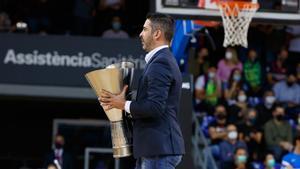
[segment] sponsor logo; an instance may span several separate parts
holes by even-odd
[[[103,56],[100,52],[95,52],[89,55],[85,55],[83,52],[79,52],[74,55],[70,55],[62,54],[57,51],[42,53],[41,54],[38,50],[34,50],[30,53],[17,52],[13,49],[8,49],[4,58],[3,63],[6,64],[20,65],[35,66],[42,66],[65,67],[72,67],[95,68],[104,68],[109,65],[114,63],[118,63],[122,61],[127,61],[135,63],[135,69],[144,69],[146,64],[144,59],[144,55],[140,55],[139,57],[135,58],[131,55],[125,55],[119,54],[114,57]]]

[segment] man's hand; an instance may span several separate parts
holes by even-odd
[[[126,92],[128,88],[128,85],[125,85],[121,93],[117,95],[115,95],[105,90],[102,90],[101,95],[99,99],[100,103],[103,107],[105,111],[107,111],[113,108],[115,108],[119,109],[124,110],[126,100],[125,97]]]

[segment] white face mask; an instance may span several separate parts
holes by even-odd
[[[215,73],[213,72],[209,72],[208,75],[209,78],[212,79],[215,77]]]
[[[241,102],[245,102],[247,100],[247,96],[245,95],[239,95],[238,97],[238,101]]]
[[[227,51],[225,54],[226,59],[230,60],[231,58],[232,60],[232,52]]]
[[[237,139],[238,134],[237,131],[230,131],[228,134],[228,138],[231,140],[233,140]]]
[[[276,98],[273,96],[268,96],[265,98],[265,102],[268,104],[273,104],[275,102]]]

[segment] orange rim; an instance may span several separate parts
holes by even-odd
[[[232,15],[234,16],[238,16],[239,11],[242,11],[244,9],[253,9],[257,10],[259,8],[259,4],[257,3],[248,2],[242,1],[219,1],[218,4],[218,6],[224,10],[226,15],[228,16]],[[233,10],[236,6],[240,9],[238,10]],[[229,9],[227,8],[228,6],[229,8]]]

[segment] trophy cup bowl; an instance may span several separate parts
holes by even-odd
[[[85,77],[88,81],[90,85],[93,89],[97,96],[100,97],[102,89],[110,92],[113,94],[119,94],[124,84],[130,84],[132,80],[133,70],[133,65],[129,64],[131,62],[123,62],[119,64],[115,64],[111,65],[104,69],[96,70],[90,72],[85,75]],[[113,151],[113,157],[116,158],[126,157],[132,155],[131,133],[129,133],[129,130],[125,124],[123,118],[123,110],[113,108],[105,112],[110,122],[111,126],[111,132]]]

